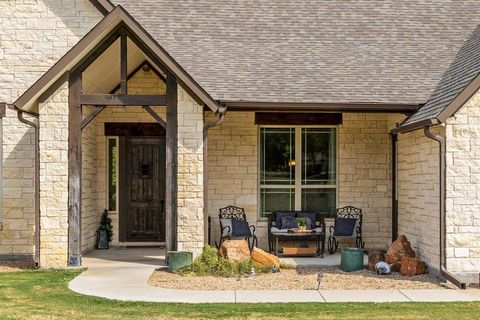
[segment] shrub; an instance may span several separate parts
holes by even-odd
[[[257,263],[250,259],[248,260],[238,262],[229,260],[218,256],[218,250],[214,247],[205,244],[201,255],[196,258],[192,264],[177,270],[177,273],[184,275],[187,274],[193,274],[197,276],[212,276],[229,277],[247,274],[251,272],[252,266],[256,273],[263,273],[270,272],[271,268]]]

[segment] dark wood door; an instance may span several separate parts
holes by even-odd
[[[125,204],[125,240],[130,242],[146,242],[165,241],[165,214],[164,208],[165,180],[165,142],[164,137],[127,137],[125,145]]]

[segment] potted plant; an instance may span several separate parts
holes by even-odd
[[[297,221],[299,231],[303,232],[306,231],[307,227],[307,221],[306,217],[299,217],[301,218],[296,218],[296,223]]]

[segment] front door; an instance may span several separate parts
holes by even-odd
[[[125,240],[128,242],[165,242],[165,217],[164,208],[165,180],[165,142],[164,137],[126,137],[125,146],[125,203]]]

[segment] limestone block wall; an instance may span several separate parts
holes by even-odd
[[[480,93],[477,92],[454,116],[447,120],[446,131],[447,167],[446,192],[447,252],[447,266],[450,271],[467,274],[471,273],[474,281],[478,281],[478,274],[480,270]]]
[[[430,267],[438,270],[439,262],[439,172],[438,143],[426,137],[421,129],[413,132],[398,135],[398,200],[399,222],[399,234],[405,234],[409,240],[418,257],[426,262]],[[443,127],[432,128],[433,133],[444,135]]]
[[[62,268],[67,266],[68,233],[68,116],[69,112],[68,103],[68,87],[66,83],[46,101],[40,105],[40,181],[41,185],[40,198],[41,224],[40,267],[45,268]]]
[[[364,213],[364,235],[367,247],[386,247],[390,241],[391,223],[391,146],[389,132],[392,128],[392,119],[400,119],[399,115],[347,113],[343,115],[343,124],[338,127],[338,181],[337,206],[352,205],[362,208]],[[218,209],[228,205],[235,205],[245,208],[249,222],[256,225],[260,247],[267,248],[267,222],[258,218],[258,129],[254,122],[254,112],[232,112],[227,114],[223,125],[209,129],[208,152],[208,168],[209,172],[208,191],[208,211],[212,219],[212,241],[218,240],[219,236]],[[216,118],[208,113],[206,122]],[[327,225],[332,224],[332,219],[327,219]]]
[[[204,120],[203,107],[196,103],[181,86],[178,86],[178,202],[177,236],[178,244],[178,250],[192,251],[196,255],[200,253],[204,244],[203,187],[203,130]]]
[[[1,199],[3,208],[3,225],[0,229],[0,257],[6,257],[31,258],[34,251],[34,161],[34,130],[30,127],[19,122],[15,110],[6,109],[6,117],[2,118],[3,134],[3,175],[2,179],[3,187],[3,199]]]
[[[102,16],[89,0],[33,0],[29,1],[3,0],[0,3],[0,71],[0,100],[11,104],[100,20]],[[29,257],[33,255],[34,209],[33,169],[34,165],[34,130],[18,121],[16,112],[7,109],[7,114],[3,121],[3,180],[4,196],[2,200],[4,221],[3,230],[0,230],[0,257],[22,256]]]
[[[96,206],[97,202],[96,201],[97,196],[96,191],[98,174],[97,176],[96,159],[96,143],[97,139],[95,126],[87,126],[82,131],[82,204],[81,208],[82,212],[81,223],[81,237],[82,252],[95,247],[96,231],[99,221],[99,211]],[[93,107],[84,106],[82,110],[84,117],[92,111]]]

